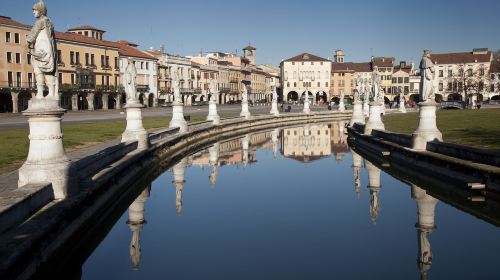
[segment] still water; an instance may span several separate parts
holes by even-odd
[[[282,129],[246,135],[239,139],[225,141],[185,158],[150,184],[134,201],[83,265],[81,272],[82,279],[417,279],[500,279],[500,269],[497,265],[500,254],[500,231],[497,227],[434,198],[418,186],[406,184],[381,171],[374,165],[350,151],[339,124],[334,123]]]

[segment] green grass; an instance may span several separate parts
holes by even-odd
[[[124,119],[119,121],[107,121],[84,124],[63,124],[64,146],[68,151],[96,143],[107,141],[115,139],[121,135],[125,129],[126,124]],[[19,166],[27,157],[29,146],[29,142],[28,137],[29,131],[26,127],[25,129],[17,129],[5,130],[0,132],[0,172],[12,170]],[[145,119],[143,123],[145,128],[149,130],[164,127],[168,127],[169,123],[169,119],[165,118],[157,119]],[[195,122],[205,120],[205,116],[191,116],[191,122]]]
[[[443,141],[481,148],[496,150],[500,150],[500,109],[482,109],[480,110],[439,110],[437,113],[437,123],[438,129],[443,133]],[[382,118],[385,125],[386,130],[410,134],[414,132],[418,125],[418,113],[409,113],[405,114],[397,114],[387,115]]]

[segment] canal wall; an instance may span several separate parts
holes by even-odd
[[[381,162],[389,160],[394,163],[409,167],[417,171],[420,176],[431,176],[443,181],[447,181],[459,188],[473,189],[479,192],[488,193],[493,196],[498,196],[500,193],[500,153],[496,152],[443,142],[433,141],[428,143],[425,151],[419,151],[411,149],[412,136],[404,134],[394,133],[386,131],[373,130],[370,135],[364,135],[364,126],[356,123],[352,128],[348,128],[349,142],[361,147],[365,150],[379,156]]]
[[[26,279],[45,269],[48,276],[54,267],[59,267],[68,259],[67,255],[82,254],[73,250],[83,237],[111,211],[128,207],[127,203],[145,187],[144,182],[150,182],[182,158],[199,150],[208,147],[218,141],[257,131],[287,126],[351,119],[351,113],[318,112],[310,114],[286,114],[276,117],[267,115],[263,116],[254,116],[248,120],[241,118],[223,119],[219,125],[214,125],[210,122],[190,124],[188,132],[179,133],[177,128],[159,130],[149,135],[150,147],[140,151],[136,142],[114,146],[76,162],[72,163],[70,175],[78,182],[78,192],[63,200],[53,200],[52,185],[34,186],[32,191],[21,188],[15,191],[24,191],[23,195],[19,194],[17,200],[0,201],[0,221],[5,221],[0,231],[0,279]]]

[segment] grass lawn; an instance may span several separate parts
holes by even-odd
[[[84,124],[63,124],[64,146],[67,152],[78,148],[88,146],[97,143],[115,139],[121,135],[125,129],[126,123],[124,119],[119,121],[107,121]],[[24,161],[27,157],[29,146],[29,141],[28,136],[29,132],[28,128],[23,129],[15,129],[0,131],[0,172],[6,172],[18,168]],[[170,121],[166,118],[146,119],[142,122],[147,130],[164,127],[168,127]],[[207,118],[203,116],[191,116],[191,122],[203,121]]]
[[[480,148],[485,148],[500,151],[500,109],[482,109],[480,110],[439,110],[437,113],[437,123],[438,129],[442,132],[444,141],[454,143],[472,146]],[[383,120],[386,130],[410,134],[414,132],[418,125],[418,113],[413,112],[405,114],[395,114],[384,116]]]

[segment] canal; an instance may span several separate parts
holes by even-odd
[[[342,123],[328,123],[263,131],[220,142],[205,150],[198,151],[182,159],[152,182],[144,182],[144,188],[138,191],[138,196],[106,224],[97,226],[95,236],[79,244],[82,254],[69,261],[72,277],[84,279],[360,279],[499,279],[500,273],[495,263],[500,255],[500,232],[494,218],[486,219],[481,216],[484,210],[472,214],[461,210],[445,198],[440,200],[426,192],[427,186],[421,186],[398,180],[349,148]]]

